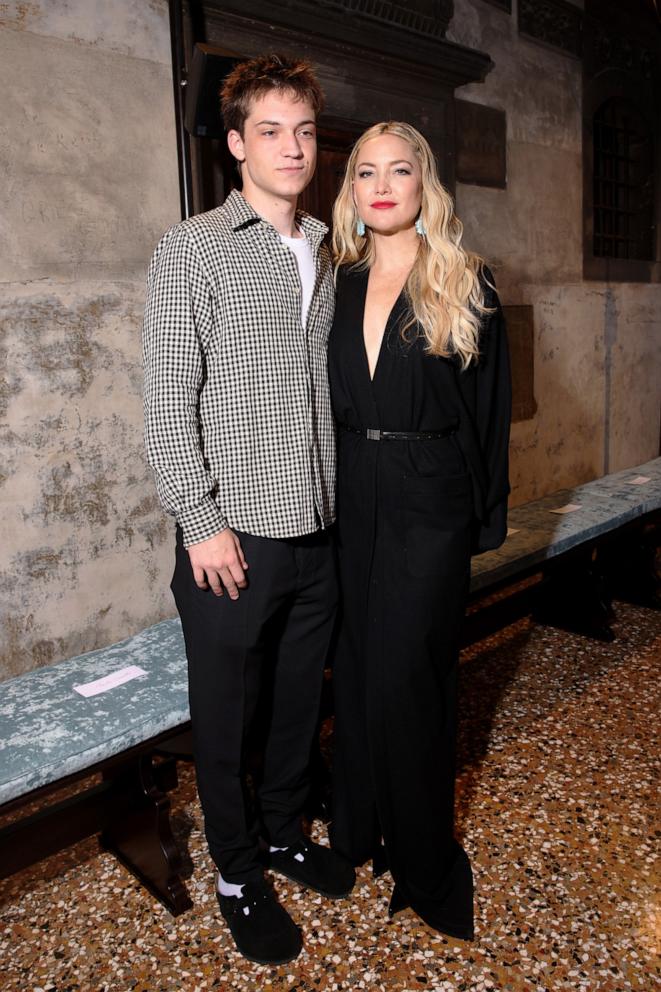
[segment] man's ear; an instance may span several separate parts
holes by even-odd
[[[243,140],[239,131],[235,130],[230,130],[227,135],[227,139],[228,147],[232,155],[236,158],[239,163],[245,162],[245,153]]]

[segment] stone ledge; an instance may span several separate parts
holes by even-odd
[[[601,536],[661,507],[661,457],[636,467],[615,473],[571,489],[562,490],[512,509],[509,514],[509,528],[517,533],[510,534],[501,548],[486,553],[473,560],[471,592],[475,592],[561,554],[581,544]],[[552,511],[571,503],[580,505],[580,509],[566,514],[557,514]],[[632,485],[630,481],[638,476],[648,477],[651,481],[642,485]]]

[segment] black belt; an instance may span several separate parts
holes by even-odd
[[[410,441],[429,440],[435,440],[445,438],[455,433],[457,429],[456,424],[447,427],[439,431],[422,431],[418,432],[398,431],[387,431],[369,428],[367,429],[356,428],[345,424],[338,424],[339,429],[345,431],[359,435],[373,441],[388,440]]]

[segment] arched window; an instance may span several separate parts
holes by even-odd
[[[654,143],[653,132],[637,108],[622,98],[617,97],[606,100],[593,115],[593,253],[595,257],[637,260],[653,260],[655,248],[654,209]]]

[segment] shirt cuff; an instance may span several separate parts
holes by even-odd
[[[213,497],[209,496],[201,503],[194,507],[181,512],[177,513],[177,521],[183,532],[183,545],[187,548],[191,545],[207,540],[228,527],[229,523],[217,506]]]

